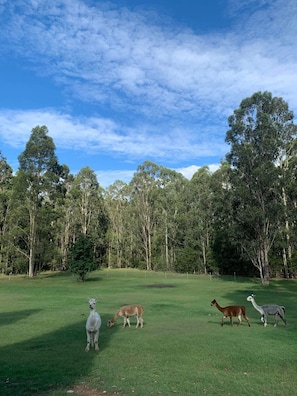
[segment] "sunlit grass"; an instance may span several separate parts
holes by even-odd
[[[80,385],[109,394],[162,395],[222,394],[235,395],[272,395],[295,394],[296,384],[297,320],[296,316],[297,286],[295,281],[272,281],[270,287],[262,287],[257,280],[238,278],[212,279],[208,276],[150,273],[133,270],[103,270],[90,275],[86,282],[78,283],[75,277],[65,274],[45,274],[36,279],[29,280],[23,277],[0,277],[0,395],[63,395]],[[100,351],[83,352],[86,344],[85,323],[88,313],[87,296],[98,297],[97,309],[101,314],[103,323],[99,340]],[[257,303],[272,302],[286,305],[287,329],[280,320],[278,328],[273,328],[273,318],[269,319],[269,326],[265,329],[260,321],[258,313],[245,298],[252,292],[257,295]],[[143,329],[135,329],[135,322],[132,318],[132,328],[122,329],[121,318],[111,330],[105,324],[123,304],[140,303],[145,308]],[[244,320],[241,327],[230,326],[228,319],[223,329],[220,325],[221,313],[209,303],[215,297],[220,305],[238,304],[245,305],[251,322],[250,329]]]

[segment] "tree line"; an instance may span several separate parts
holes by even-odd
[[[296,231],[297,197],[296,178],[297,156],[296,126],[293,113],[282,98],[275,97],[269,92],[257,92],[244,100],[228,119],[229,127],[225,137],[230,149],[217,171],[211,173],[207,167],[201,167],[189,181],[182,174],[149,161],[139,165],[130,183],[116,181],[106,189],[101,187],[93,170],[85,166],[75,175],[71,174],[67,165],[60,165],[55,152],[55,145],[46,126],[37,126],[33,128],[25,149],[19,156],[19,167],[15,174],[0,151],[0,267],[4,273],[27,273],[30,278],[44,270],[68,270],[75,250],[76,261],[85,245],[89,246],[92,258],[93,268],[106,267],[112,268],[129,267],[151,270],[202,273],[236,274],[260,277],[263,284],[268,284],[271,276],[297,277],[296,253],[297,235]]]

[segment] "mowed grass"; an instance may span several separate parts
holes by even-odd
[[[207,276],[150,273],[133,270],[103,270],[91,274],[84,284],[77,282],[75,277],[67,274],[44,274],[32,280],[19,276],[0,278],[0,395],[110,395],[114,394],[125,395],[222,395],[296,395],[297,349],[297,285],[296,281],[274,280],[269,287],[263,287],[258,280],[238,278],[211,278]],[[86,344],[85,324],[89,311],[87,301],[87,296],[98,297],[97,309],[103,320],[99,341],[100,352],[84,352]],[[286,306],[287,329],[280,319],[277,329],[273,327],[273,317],[269,318],[268,328],[263,327],[258,313],[245,298],[252,293],[256,294],[257,304],[276,303]],[[140,303],[144,306],[144,329],[135,329],[136,319],[131,319],[131,328],[122,329],[122,318],[118,320],[113,328],[107,328],[106,323],[122,305]],[[215,298],[221,306],[234,304],[245,305],[251,322],[250,328],[244,320],[241,326],[237,328],[237,318],[232,328],[227,318],[224,327],[220,325],[222,314],[209,303]]]

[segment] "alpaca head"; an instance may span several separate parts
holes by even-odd
[[[91,310],[95,310],[96,308],[96,306],[97,298],[88,298],[89,307]]]
[[[107,325],[108,327],[112,327],[114,324],[115,323],[111,320],[108,320]]]
[[[254,295],[253,294],[247,297],[247,301],[248,301],[252,302],[254,299]]]
[[[216,304],[216,300],[215,299],[211,302],[211,306],[212,306]]]

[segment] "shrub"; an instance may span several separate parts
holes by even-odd
[[[93,271],[98,268],[95,258],[94,253],[94,247],[91,239],[85,235],[80,234],[78,238],[71,246],[69,252],[69,256],[68,260],[69,270],[74,273],[78,275],[80,281],[84,281],[86,276],[89,272]]]

